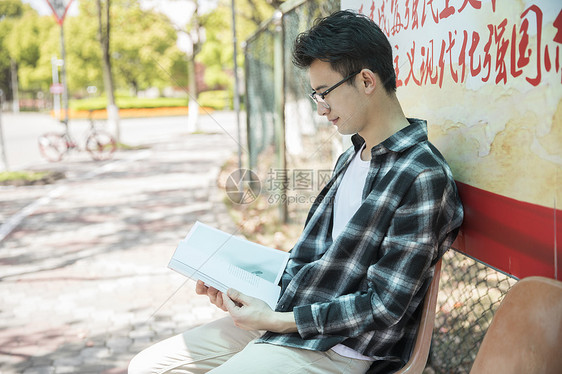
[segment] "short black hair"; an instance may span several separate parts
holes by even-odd
[[[378,74],[387,92],[392,92],[396,90],[396,77],[392,57],[392,48],[387,38],[378,25],[366,16],[350,11],[337,11],[329,16],[317,19],[311,29],[298,35],[294,43],[293,56],[293,63],[299,68],[308,68],[316,60],[329,62],[333,70],[339,72],[344,77],[367,68]]]

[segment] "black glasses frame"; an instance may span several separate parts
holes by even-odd
[[[326,108],[330,108],[329,104],[325,101],[325,97],[336,88],[355,76],[361,72],[362,71],[359,71],[349,75],[343,79],[327,89],[321,93],[314,91],[313,92],[309,94],[309,96],[315,103],[319,104],[319,103],[323,104]]]

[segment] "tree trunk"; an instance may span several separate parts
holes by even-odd
[[[114,83],[112,74],[110,54],[109,52],[110,46],[110,0],[106,0],[105,17],[105,28],[103,20],[101,0],[97,0],[99,31],[98,35],[102,51],[103,67],[103,74],[105,90],[107,97],[107,105],[108,125],[115,135],[116,140],[119,145],[120,141],[120,136],[119,115],[118,108],[115,101],[114,90]]]
[[[199,113],[198,94],[196,76],[196,66],[195,59],[201,48],[201,40],[198,7],[198,0],[194,1],[195,8],[191,19],[192,29],[196,33],[195,37],[189,34],[189,30],[186,31],[192,43],[192,51],[188,61],[188,87],[189,99],[188,120],[187,127],[189,132],[195,132],[199,131],[199,123],[198,119]]]
[[[12,100],[12,111],[15,113],[19,113],[19,95],[18,84],[17,69],[16,62],[12,59],[10,59],[11,65],[11,78]]]
[[[9,168],[6,153],[5,143],[3,133],[2,119],[3,99],[3,92],[0,88],[0,148],[1,160],[0,164],[2,167],[0,170],[9,171]]]
[[[188,114],[188,119],[187,126],[188,132],[193,133],[199,131],[198,121],[199,109],[199,105],[197,99],[197,89],[195,69],[195,54],[194,53],[189,57],[188,66],[188,91],[189,95]]]

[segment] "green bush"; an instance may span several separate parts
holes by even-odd
[[[199,99],[198,101],[200,106],[212,108],[216,110],[229,109],[233,109],[233,93],[229,91],[221,90],[217,90],[215,91],[207,91],[199,93]]]
[[[116,105],[121,109],[128,109],[170,107],[176,107],[187,106],[188,100],[185,98],[147,98],[125,97],[116,97]],[[94,98],[90,98],[78,100],[71,100],[69,104],[70,108],[74,110],[98,110],[105,109],[107,105],[107,99],[104,97],[98,97]]]
[[[121,109],[129,109],[169,107],[179,107],[188,105],[189,98],[147,98],[125,97],[116,97],[116,104]],[[228,109],[232,109],[233,105],[233,96],[232,92],[224,90],[217,90],[215,91],[207,91],[199,93],[199,105],[203,107],[209,107],[217,110]],[[108,100],[104,97],[96,97],[77,100],[70,100],[69,106],[73,110],[101,110],[106,108]]]

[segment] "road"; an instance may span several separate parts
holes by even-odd
[[[147,149],[117,152],[111,161],[94,162],[86,156],[73,155],[69,159],[47,166],[65,171],[66,177],[52,185],[0,187],[0,231],[4,232],[0,244],[0,374],[62,373],[100,374],[125,374],[128,362],[137,352],[155,342],[194,326],[225,315],[203,297],[195,295],[193,282],[167,268],[167,264],[176,246],[196,220],[233,232],[237,231],[222,201],[223,195],[216,184],[219,167],[236,152],[237,145],[232,138],[236,128],[232,113],[217,113],[202,117],[203,134],[186,134],[179,118],[163,118],[123,121],[123,138],[130,143],[151,143]],[[9,132],[10,155],[15,164],[39,167],[28,153],[33,148],[36,134],[45,129],[39,124],[49,122],[39,116],[25,114],[8,126],[24,123]]]
[[[59,132],[63,130],[63,126],[47,114],[31,113],[0,113],[6,148],[8,168],[13,171],[48,164],[39,154],[37,143],[38,136],[47,131],[55,131]],[[152,143],[175,136],[186,134],[187,117],[165,117],[121,119],[120,123],[121,131],[121,141],[128,145],[139,145]],[[208,132],[224,133],[235,144],[238,138],[236,124],[232,121],[233,113],[229,112],[212,112],[211,114],[200,115],[201,129]],[[79,142],[83,141],[88,127],[88,120],[71,120],[70,127],[70,132]],[[72,157],[76,159],[80,157],[75,153]],[[242,129],[246,126],[242,123]]]

